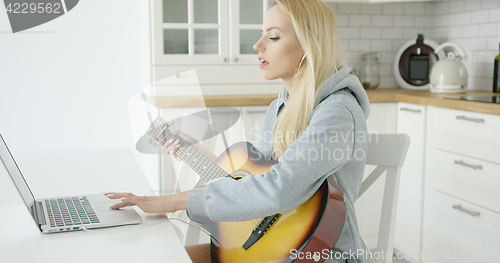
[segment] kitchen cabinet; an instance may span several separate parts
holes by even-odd
[[[427,257],[425,262],[454,262],[460,260],[467,262],[500,262],[500,187],[500,137],[500,116],[495,115],[439,108],[428,106],[428,114],[425,183],[425,195],[423,243],[423,255]]]
[[[412,140],[401,174],[394,246],[407,262],[455,262],[459,260],[466,262],[500,262],[500,190],[500,137],[500,116],[496,115],[457,110],[401,102],[397,103],[371,103],[371,116],[367,119],[369,132],[389,132],[408,133]],[[376,247],[376,239],[378,232],[381,199],[383,190],[383,179],[379,179],[355,204],[360,231],[370,249]],[[367,166],[365,174],[373,169]]]
[[[256,57],[257,52],[253,50],[253,46],[261,36],[261,25],[265,13],[269,6],[269,0],[254,0],[250,1],[234,0],[152,0],[152,11],[153,61],[154,65],[210,65],[233,64],[237,65],[246,64],[258,64]]]
[[[401,168],[400,186],[399,191],[394,245],[396,250],[402,252],[406,255],[417,255],[422,252],[422,222],[423,218],[424,164],[425,148],[426,106],[399,102],[397,112],[397,133],[406,133],[410,136],[411,140],[404,166]],[[412,262],[421,262],[417,256],[416,258],[407,258],[406,260]]]
[[[368,248],[376,248],[381,214],[385,175],[382,175],[363,195],[356,200],[355,206],[359,229]],[[367,120],[368,132],[371,133],[395,133],[397,128],[397,103],[370,103],[370,114]],[[376,167],[372,165],[367,165],[365,171],[363,181]]]
[[[407,255],[418,255],[422,250],[421,244],[422,240],[423,193],[426,114],[426,106],[407,103],[371,103],[371,111],[367,123],[369,133],[406,133],[410,135],[411,141],[405,164],[402,169],[401,173],[395,236],[395,249]],[[360,197],[355,204],[360,232],[369,248],[376,248],[380,218],[381,205],[384,188],[385,177],[383,176],[374,183],[371,188]],[[375,168],[366,166],[365,177]],[[408,258],[408,262],[419,262],[418,257],[414,259]]]
[[[260,133],[260,128],[261,126],[268,108],[268,106],[243,106],[242,109],[242,117],[244,129],[243,130],[243,139],[255,145],[259,141]]]
[[[140,3],[141,25],[141,31],[144,35],[141,39],[141,63],[142,73],[145,78],[143,86],[148,86],[152,83],[156,83],[173,76],[182,76],[186,71],[195,70],[197,75],[197,80],[202,89],[203,95],[212,95],[245,94],[251,89],[253,94],[265,94],[279,92],[280,80],[265,80],[258,66],[260,62],[253,46],[261,36],[261,24],[265,13],[269,6],[270,0],[255,0],[249,1],[231,0],[150,0]],[[149,96],[165,96],[153,90]]]

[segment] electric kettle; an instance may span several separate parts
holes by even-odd
[[[451,47],[459,52],[460,56],[455,56],[453,52],[446,53],[446,58],[438,60],[432,68],[430,75],[430,92],[437,92],[447,93],[458,92],[462,92],[466,91],[468,84],[468,75],[466,67],[460,60],[466,57],[465,51],[457,44],[449,42],[445,42],[437,47],[434,52],[437,54],[446,47]]]

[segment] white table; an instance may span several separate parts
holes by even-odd
[[[0,262],[20,262],[24,263],[37,262],[149,262],[173,262],[178,263],[191,262],[173,227],[164,214],[146,214],[137,209],[144,221],[139,225],[49,234],[41,234],[3,165],[0,165]],[[72,195],[99,193],[110,191],[129,191],[141,195],[151,195],[153,192],[133,155],[131,149],[123,148],[119,149],[95,149],[20,153],[12,152],[36,198],[54,197]],[[59,183],[52,183],[55,178]]]

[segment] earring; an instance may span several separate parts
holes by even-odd
[[[306,56],[306,53],[305,53],[302,58],[299,64],[297,71],[299,71],[302,64]]]

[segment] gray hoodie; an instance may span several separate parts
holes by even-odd
[[[367,137],[366,119],[369,113],[369,103],[368,98],[358,78],[350,74],[350,69],[345,65],[324,83],[320,91],[308,128],[285,152],[279,159],[279,163],[273,166],[270,171],[245,177],[239,180],[224,178],[211,181],[203,188],[193,189],[188,196],[188,210],[190,214],[208,217],[213,221],[244,221],[278,213],[287,213],[308,200],[317,190],[328,176],[334,176],[345,195],[347,213],[343,229],[335,247],[349,257],[349,262],[357,262],[349,256],[362,248],[355,214],[354,205],[360,186],[366,161]],[[270,104],[261,128],[259,141],[256,147],[268,158],[272,157],[274,125],[279,108],[286,104],[286,89],[281,96]],[[365,261],[360,258],[358,262]]]

